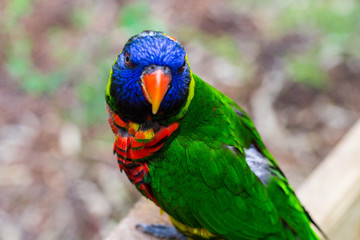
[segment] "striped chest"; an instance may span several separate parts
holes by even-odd
[[[168,126],[162,126],[156,123],[151,122],[150,120],[141,125],[130,121],[124,121],[114,112],[107,106],[107,108],[109,115],[109,123],[115,136],[114,148],[113,150],[116,155],[120,171],[124,171],[129,179],[143,195],[156,202],[151,190],[149,173],[148,160],[151,156],[162,148],[165,142],[178,127],[179,123],[173,123]]]

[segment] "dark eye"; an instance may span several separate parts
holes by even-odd
[[[131,62],[130,55],[131,54],[127,53],[125,55],[125,64],[128,66],[130,66]]]
[[[179,68],[179,72],[180,74],[183,73],[184,69],[185,70],[186,65],[186,61],[185,59],[183,65]]]

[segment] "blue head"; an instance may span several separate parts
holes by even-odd
[[[189,87],[191,79],[190,74],[190,68],[186,59],[186,54],[183,48],[174,38],[167,36],[163,32],[145,31],[130,38],[126,44],[112,67],[112,71],[106,93],[106,98],[109,105],[112,109],[122,116],[133,121],[139,122],[144,121],[150,116],[157,119],[176,114],[185,103],[189,93]]]

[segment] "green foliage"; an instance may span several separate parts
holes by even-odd
[[[72,24],[77,28],[80,30],[84,29],[89,22],[91,22],[91,17],[92,17],[90,13],[91,12],[89,8],[85,7],[81,7],[83,8],[77,8],[74,10],[72,15],[70,16]]]
[[[54,71],[49,73],[43,73],[36,69],[32,63],[30,54],[32,46],[31,41],[27,38],[22,38],[14,45],[12,49],[12,53],[9,57],[6,66],[7,70],[20,85],[23,89],[31,94],[50,93],[58,88],[63,80],[64,76],[62,72],[58,71]]]
[[[151,6],[149,1],[136,1],[129,4],[124,7],[119,15],[119,25],[126,28],[132,36],[144,30],[157,30],[166,32],[166,26],[163,21],[158,18],[151,12],[150,7]]]
[[[283,9],[276,20],[275,27],[279,34],[283,35],[288,33],[295,32],[302,34],[308,38],[313,46],[308,48],[293,59],[287,62],[289,73],[294,80],[317,87],[321,87],[326,86],[329,79],[326,69],[342,60],[345,56],[353,58],[360,58],[360,52],[355,43],[360,43],[360,17],[359,13],[360,4],[354,0],[348,0],[344,1],[336,0],[331,1],[308,1],[294,2]]]
[[[208,43],[209,49],[213,49],[212,50],[215,54],[227,57],[231,60],[236,61],[239,59],[239,55],[238,48],[236,44],[235,39],[231,38],[231,36],[223,35],[220,36],[212,38],[210,36],[209,40],[210,40]],[[204,38],[204,42],[206,41]]]
[[[294,80],[316,88],[322,88],[326,86],[327,80],[327,75],[325,71],[319,66],[319,62],[316,58],[315,54],[309,54],[304,56],[300,56],[290,60],[288,64],[288,73]]]
[[[7,1],[9,2],[5,12],[5,16],[7,21],[5,23],[9,28],[14,27],[17,25],[17,21],[23,16],[29,13],[32,9],[31,0],[13,0],[11,1]]]

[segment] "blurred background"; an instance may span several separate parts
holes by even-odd
[[[115,0],[102,1],[88,0],[1,0],[0,8],[0,239],[14,240],[51,239],[99,239],[108,235],[140,196],[124,175],[119,173],[115,158],[112,154],[113,135],[107,123],[105,108],[104,91],[112,63],[129,37],[144,30],[161,30],[179,40],[185,47],[193,72],[237,101],[252,117],[266,144],[277,160],[295,189],[325,157],[360,116],[360,3],[355,0],[300,1],[208,0],[167,1],[163,0],[143,1]]]

